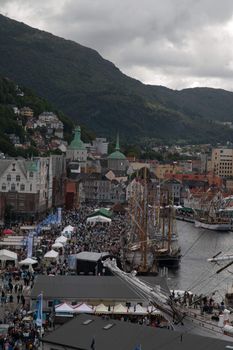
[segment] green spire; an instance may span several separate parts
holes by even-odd
[[[117,133],[116,143],[115,150],[116,151],[120,151],[119,138],[119,133]]]
[[[80,126],[77,126],[75,129],[75,135],[73,140],[69,146],[69,149],[84,150],[86,149],[83,142],[82,143],[81,136],[81,130]]]
[[[124,154],[120,152],[119,137],[119,133],[117,133],[116,143],[115,150],[115,151],[108,156],[108,159],[115,159],[122,160],[126,159],[125,155]]]

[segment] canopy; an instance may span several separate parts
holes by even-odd
[[[97,209],[92,213],[89,215],[88,216],[88,217],[92,217],[100,215],[105,217],[110,218],[112,217],[112,213],[110,209],[111,208],[101,208]]]
[[[73,313],[74,311],[73,307],[69,304],[65,302],[59,305],[55,306],[55,312],[58,313]]]
[[[62,233],[69,232],[73,232],[74,231],[74,227],[70,225],[69,225],[63,229]]]
[[[74,313],[94,313],[94,311],[91,306],[86,305],[88,304],[82,303],[80,304],[79,304],[75,306],[74,305],[73,311],[74,309]]]
[[[153,306],[148,306],[148,313],[149,313],[153,315],[160,315],[161,314],[160,311]]]
[[[13,230],[9,229],[4,229],[3,232],[4,235],[13,234]]]
[[[52,248],[56,249],[57,248],[63,248],[64,247],[62,243],[61,242],[57,242],[53,244],[52,247]]]
[[[142,305],[138,304],[129,308],[129,313],[136,315],[146,315],[148,312],[146,308],[141,306]]]
[[[59,243],[57,242],[62,243],[66,243],[67,241],[67,237],[63,236],[58,237],[55,241],[55,243]]]
[[[28,257],[28,258],[25,259],[19,262],[19,265],[26,265],[31,266],[29,265],[37,264],[38,262],[37,260],[33,259]]]
[[[11,251],[5,249],[1,249],[3,250],[0,250],[0,260],[3,261],[11,260],[13,261],[17,260],[17,254]]]
[[[58,256],[58,252],[55,251],[55,250],[51,250],[47,252],[44,256],[44,258],[52,259],[56,259]]]
[[[108,307],[106,306],[102,303],[103,304],[99,304],[97,307],[96,305],[95,312],[96,313],[106,314],[110,312]]]
[[[119,305],[114,306],[113,313],[116,314],[127,314],[128,312],[127,308],[121,304],[117,304]]]
[[[88,217],[87,219],[87,223],[93,224],[100,223],[111,223],[112,220],[109,218],[105,217],[101,215],[96,215],[98,216]]]

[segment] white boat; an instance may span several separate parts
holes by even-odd
[[[200,228],[202,228],[215,231],[221,231],[223,232],[230,231],[232,228],[231,224],[226,222],[227,223],[221,222],[216,222],[210,223],[202,221],[196,220],[195,221],[195,227]]]

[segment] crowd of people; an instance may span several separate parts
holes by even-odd
[[[69,256],[85,251],[94,252],[107,252],[116,258],[120,256],[128,228],[127,221],[122,214],[115,214],[112,219],[111,225],[107,224],[99,223],[93,226],[88,225],[87,218],[96,208],[93,206],[83,206],[78,210],[64,211],[62,214],[62,224],[58,224],[50,225],[49,229],[42,230],[38,238],[36,248],[34,246],[33,255],[37,260],[38,264],[31,266],[15,266],[7,265],[2,269],[0,314],[0,323],[9,325],[8,332],[0,337],[0,349],[8,350],[15,349],[34,349],[38,348],[40,335],[40,329],[36,326],[35,317],[35,310],[30,310],[30,291],[34,284],[35,276],[39,274],[56,275],[66,275],[72,273],[69,263]],[[213,298],[207,298],[203,296],[199,296],[186,292],[182,295],[176,294],[172,291],[171,298],[177,303],[194,308],[200,309],[201,313],[212,313],[216,308]],[[69,233],[67,243],[62,247],[57,250],[59,254],[57,259],[48,261],[43,257],[47,251],[51,250],[56,238],[60,236],[63,229],[69,225],[75,228]],[[124,321],[159,327],[162,320],[158,317],[138,316],[112,316]],[[27,247],[21,247],[17,252],[20,261],[27,257]],[[53,323],[53,315],[48,315],[48,320],[44,322],[44,329]],[[225,307],[222,303],[219,307],[219,312]]]
[[[83,206],[80,210],[64,211],[62,217],[62,224],[56,224],[50,225],[49,229],[41,231],[37,241],[37,245],[33,250],[33,258],[36,257],[38,264],[31,266],[20,266],[10,263],[5,265],[1,271],[1,286],[0,321],[1,325],[8,324],[8,331],[0,336],[0,349],[8,350],[13,349],[30,349],[37,348],[39,344],[39,329],[36,325],[35,320],[35,311],[30,310],[30,291],[34,284],[35,275],[40,274],[56,275],[70,274],[69,261],[69,256],[83,251],[102,252],[108,252],[112,255],[119,256],[120,252],[121,238],[124,234],[127,226],[125,221],[120,214],[114,216],[111,225],[103,224],[102,223],[91,226],[87,224],[87,217],[95,210],[95,206]],[[70,233],[68,241],[63,247],[58,249],[58,259],[49,262],[44,259],[44,255],[47,251],[51,250],[56,238],[60,236],[63,228],[71,224],[75,229]],[[16,249],[18,260],[24,260],[27,256],[27,246]],[[19,226],[12,231],[19,233]],[[47,322],[44,325],[46,328]]]

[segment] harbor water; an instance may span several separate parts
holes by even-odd
[[[216,272],[223,267],[227,265],[230,261],[224,261],[219,264],[207,262],[207,259],[212,257],[221,251],[224,254],[233,254],[233,232],[217,232],[198,228],[194,228],[194,224],[182,221],[177,221],[177,230],[179,237],[179,244],[181,247],[181,252],[183,256],[179,268],[175,270],[168,270],[168,286],[172,289],[189,290],[197,294],[206,294],[211,295],[211,293],[215,292],[215,298],[219,300],[223,299],[226,292],[233,284],[233,265],[218,274]]]

